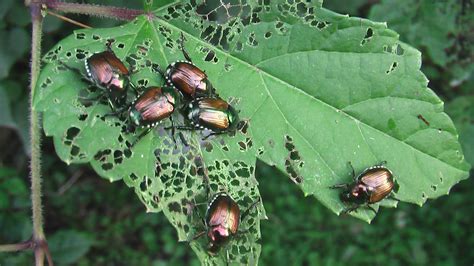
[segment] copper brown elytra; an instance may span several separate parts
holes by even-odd
[[[377,211],[369,204],[371,204],[379,202],[390,195],[393,190],[396,186],[392,172],[388,168],[384,166],[386,162],[383,162],[379,164],[368,168],[363,171],[357,177],[351,163],[352,173],[354,180],[352,183],[341,184],[330,187],[333,188],[343,188],[341,195],[341,200],[352,205],[346,209],[342,212],[351,212],[364,205],[375,212]]]
[[[193,99],[204,96],[208,97],[212,97],[216,96],[215,91],[205,72],[198,67],[194,65],[190,57],[184,47],[184,37],[181,33],[181,50],[186,60],[173,62],[167,68],[165,72],[158,68],[157,69],[166,81],[167,85],[176,89],[182,93],[187,99]]]
[[[260,200],[258,200],[253,203],[241,214],[239,206],[232,197],[225,192],[219,192],[212,197],[208,204],[205,216],[203,220],[206,230],[200,232],[194,236],[192,240],[195,240],[206,234],[209,242],[208,251],[210,255],[216,255],[222,247],[229,243],[232,238],[238,234],[242,233],[239,229],[240,222],[246,218],[249,212]]]

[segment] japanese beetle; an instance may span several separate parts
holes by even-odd
[[[175,111],[175,107],[180,101],[179,96],[173,88],[169,87],[149,87],[128,106],[124,109],[128,109],[128,115],[127,119],[129,122],[129,131],[133,128],[139,127],[148,128],[140,134],[132,146],[138,142],[141,138],[147,134],[159,123],[168,117],[173,125],[172,113]],[[121,110],[117,112],[124,112]]]
[[[69,66],[60,61],[61,64],[67,68],[74,71],[80,75],[90,83],[102,91],[98,98],[105,97],[114,111],[117,106],[122,106],[125,104],[127,96],[127,90],[129,86],[133,88],[136,94],[136,89],[130,81],[130,77],[131,73],[121,60],[117,57],[111,48],[111,43],[110,41],[106,43],[107,49],[106,51],[95,53],[85,60],[85,65],[86,75],[82,74],[80,70]]]
[[[187,118],[187,122],[192,126],[178,127],[178,129],[205,130],[209,130],[213,132],[206,137],[233,131],[235,131],[240,120],[239,119],[238,112],[229,104],[225,101],[219,98],[212,98],[198,98],[188,103],[183,109],[184,116]]]
[[[189,99],[194,99],[197,97],[207,96],[208,97],[215,96],[215,90],[209,80],[205,72],[193,64],[191,59],[184,47],[184,37],[181,33],[181,50],[186,61],[180,61],[174,62],[169,65],[164,73],[159,68],[158,70],[164,78],[169,86],[173,87],[181,92],[186,97]]]
[[[330,188],[344,188],[340,196],[342,201],[352,204],[347,208],[342,212],[346,213],[351,212],[364,205],[376,213],[375,209],[370,206],[370,204],[376,203],[387,197],[393,190],[396,184],[395,184],[392,172],[383,165],[387,162],[381,162],[383,163],[367,168],[356,177],[354,169],[351,163],[352,173],[354,180],[352,183],[336,185]]]
[[[236,235],[244,232],[238,231],[241,221],[245,219],[249,212],[260,200],[255,201],[242,215],[239,207],[232,197],[225,192],[219,192],[212,197],[208,204],[205,216],[204,223],[206,230],[199,233],[193,238],[193,240],[197,239],[207,233],[208,240],[209,242],[208,251],[211,255],[215,255],[219,252],[220,248],[224,246]]]

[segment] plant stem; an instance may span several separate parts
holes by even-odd
[[[54,0],[48,0],[46,1],[42,1],[48,8],[56,10],[61,12],[70,13],[83,14],[93,16],[106,17],[115,19],[120,20],[124,20],[128,21],[133,19],[138,16],[143,14],[144,12],[140,10],[117,7],[98,5],[90,4],[70,3]]]
[[[12,244],[0,245],[0,252],[13,252],[30,249],[34,246],[34,244],[30,239],[29,241],[23,242],[22,243]]]
[[[32,212],[33,226],[33,236],[35,259],[35,265],[40,266],[44,264],[45,251],[48,255],[48,264],[52,265],[46,243],[43,227],[41,184],[41,128],[39,115],[33,107],[33,99],[40,69],[41,44],[42,26],[43,18],[41,14],[41,6],[37,3],[30,3],[30,12],[32,20],[32,40],[30,96],[30,124],[31,146],[31,158],[30,167]]]

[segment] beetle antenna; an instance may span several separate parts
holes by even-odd
[[[193,237],[190,241],[187,242],[190,242],[196,240],[201,237],[206,233],[206,231],[202,231],[200,232]]]
[[[155,63],[151,65],[152,69],[153,70],[154,70],[158,72],[161,76],[165,77],[165,73],[164,72],[158,64]]]
[[[184,44],[185,38],[183,32],[181,32],[180,42],[181,50],[186,60],[192,63],[192,60],[187,52],[186,52]]]

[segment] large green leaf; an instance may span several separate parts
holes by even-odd
[[[453,123],[443,111],[443,103],[427,86],[427,79],[420,71],[420,52],[398,40],[398,35],[383,24],[337,14],[321,8],[321,3],[314,4],[297,1],[258,2],[241,5],[203,2],[171,5],[117,28],[77,31],[46,54],[35,100],[35,108],[44,113],[44,131],[53,138],[58,155],[68,163],[90,163],[99,174],[113,181],[121,179],[134,190],[150,212],[162,211],[176,228],[180,240],[189,240],[203,229],[196,211],[203,213],[205,208],[193,208],[195,202],[206,202],[204,179],[210,181],[212,191],[227,190],[244,210],[260,198],[254,174],[256,158],[283,171],[308,195],[313,195],[334,212],[339,214],[344,207],[332,185],[351,181],[349,162],[359,171],[382,161],[392,170],[400,186],[395,198],[422,205],[428,199],[447,194],[452,186],[468,176],[469,165],[464,161]],[[205,70],[222,98],[231,101],[249,127],[232,136],[222,135],[202,141],[202,133],[182,131],[175,147],[165,122],[131,149],[130,144],[137,136],[125,132],[123,121],[113,117],[104,117],[111,109],[103,104],[83,104],[87,85],[75,73],[60,66],[59,59],[84,71],[82,62],[93,53],[103,51],[106,39],[114,39],[113,48],[117,55],[139,70],[131,79],[135,84],[158,85],[164,83],[152,66],[155,62],[163,67],[174,61],[183,59],[177,42],[181,33],[185,35],[187,48],[195,64]],[[261,247],[254,242],[260,237],[259,220],[266,216],[260,203],[241,227],[251,232],[241,234],[216,257],[208,257],[204,239],[191,243],[203,263],[212,264],[225,261],[256,264]],[[375,214],[362,208],[352,214],[367,221],[371,221]],[[395,202],[384,200],[383,205],[393,206]],[[175,119],[183,123],[181,115],[176,114]]]
[[[77,261],[86,254],[93,244],[93,238],[88,234],[71,230],[61,230],[52,235],[48,240],[49,248],[54,259],[55,259],[56,263],[60,263],[64,265],[73,263]]]

